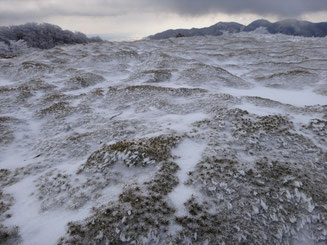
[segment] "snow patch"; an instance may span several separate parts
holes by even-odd
[[[319,95],[315,93],[311,90],[302,90],[298,91],[292,90],[286,90],[264,87],[258,87],[260,86],[250,89],[242,89],[228,88],[226,87],[221,89],[220,92],[230,94],[234,96],[255,96],[269,99],[283,103],[301,107],[320,104],[321,105],[327,104],[327,97],[325,96]]]
[[[175,149],[171,153],[179,158],[176,161],[180,168],[181,169],[177,172],[177,176],[179,179],[179,183],[177,187],[170,193],[168,197],[170,198],[174,205],[177,211],[177,216],[185,215],[186,211],[184,205],[184,203],[192,197],[192,195],[196,195],[197,193],[192,187],[185,185],[185,181],[187,181],[189,172],[193,171],[197,163],[201,160],[203,152],[206,146],[206,144],[196,142],[190,139],[186,139]]]
[[[89,207],[82,208],[77,211],[69,211],[58,209],[60,210],[50,211],[40,213],[40,204],[36,197],[31,194],[36,190],[33,183],[34,178],[28,177],[5,190],[15,197],[15,203],[10,211],[14,214],[11,218],[5,221],[5,225],[14,226],[19,224],[19,230],[23,240],[22,245],[33,245],[56,244],[58,238],[65,234],[66,228],[66,224],[70,221],[79,220],[85,218],[89,213]]]
[[[0,77],[0,86],[9,86],[13,84],[14,83],[4,78]]]
[[[254,114],[260,116],[266,116],[274,114],[282,114],[284,113],[283,110],[282,110],[278,108],[265,107],[257,106],[251,103],[247,103],[245,102],[240,105],[235,106],[240,109],[245,110],[252,114]]]

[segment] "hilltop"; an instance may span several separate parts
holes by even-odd
[[[219,36],[226,32],[230,33],[249,32],[258,30],[259,28],[264,29],[267,33],[274,34],[281,34],[298,36],[309,37],[323,37],[327,36],[327,22],[314,23],[306,21],[302,21],[293,19],[289,19],[276,22],[272,23],[264,19],[260,19],[253,22],[246,26],[235,22],[219,22],[209,27],[202,28],[182,29],[169,30],[162,32],[149,36],[150,39],[165,39],[173,37],[180,37],[203,36],[209,35],[214,36]]]

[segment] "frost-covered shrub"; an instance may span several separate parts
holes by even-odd
[[[58,26],[46,23],[41,24],[33,23],[26,23],[28,24],[6,27],[0,27],[0,54],[15,54],[24,52],[26,47],[33,47],[37,48],[46,49],[52,48],[57,45],[64,44],[77,44],[93,42],[102,41],[99,37],[88,38],[85,34],[78,32],[72,32],[67,30],[63,30]]]
[[[23,40],[17,40],[19,41],[12,40],[7,41],[9,42],[0,42],[0,54],[11,55],[16,54],[25,53],[28,49],[27,43]]]

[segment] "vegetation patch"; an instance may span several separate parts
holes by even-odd
[[[1,224],[0,225],[0,238],[1,244],[11,245],[20,244],[22,240],[20,234],[19,236],[19,231],[18,227],[7,227]]]
[[[174,218],[175,209],[168,204],[165,197],[180,182],[175,174],[179,168],[177,164],[172,161],[171,148],[175,146],[179,142],[181,138],[176,136],[160,136],[151,138],[132,141],[124,141],[105,147],[91,155],[80,171],[81,173],[100,165],[108,159],[109,166],[121,161],[126,165],[130,167],[144,167],[152,163],[151,161],[160,166],[150,180],[145,182],[140,185],[134,183],[126,185],[119,197],[118,201],[113,201],[96,209],[93,215],[81,222],[76,222],[68,224],[68,232],[66,237],[61,239],[60,244],[82,243],[88,243],[92,241],[95,244],[111,243],[116,244],[128,244],[132,243],[141,244],[153,244],[154,241],[162,241],[167,239],[169,227]],[[118,158],[107,158],[104,154],[122,154],[120,153],[133,152],[122,160]],[[102,174],[108,172],[108,170],[96,168],[93,174],[100,173]],[[102,167],[108,167],[108,164]]]
[[[97,83],[105,81],[104,77],[103,77],[100,75],[93,73],[81,73],[76,75],[71,78],[66,82],[67,86],[71,89],[77,89],[84,88],[95,85]]]
[[[197,93],[203,93],[207,92],[207,90],[198,88],[177,88],[161,87],[149,85],[136,85],[134,86],[127,86],[125,89],[126,91],[131,92],[164,92],[172,95],[179,96],[188,96]]]
[[[207,158],[198,165],[196,170],[191,173],[188,184],[200,189],[208,197],[205,202],[192,199],[187,205],[189,216],[181,217],[176,220],[185,228],[182,233],[189,237],[194,237],[195,232],[198,240],[221,241],[227,241],[237,244],[242,242],[253,244],[265,243],[278,244],[281,240],[287,244],[306,241],[319,242],[326,241],[325,233],[326,215],[321,215],[324,211],[327,194],[325,190],[326,183],[322,183],[326,176],[316,168],[287,162],[273,161],[263,158],[257,161],[254,166],[244,165],[235,160],[212,158]],[[314,187],[319,184],[319,188]],[[317,212],[321,214],[316,216]]]
[[[15,125],[21,122],[17,119],[12,117],[0,116],[0,144],[7,145],[13,142],[15,138],[15,136],[14,125]]]
[[[18,87],[18,90],[25,90],[34,91],[38,91],[42,90],[43,91],[47,91],[55,88],[55,86],[48,83],[40,79],[33,79],[29,81],[24,83]]]
[[[256,79],[260,80],[271,79],[276,77],[285,76],[290,76],[307,75],[311,75],[312,73],[306,70],[290,70],[292,71],[288,71],[283,73],[279,73],[273,74],[267,77],[259,77]]]
[[[50,65],[38,62],[32,61],[26,61],[21,64],[23,66],[21,66],[23,70],[27,70],[44,71],[50,70],[52,69]]]
[[[175,210],[169,206],[163,197],[145,194],[138,186],[128,186],[121,194],[118,202],[111,202],[95,210],[92,216],[81,222],[72,222],[68,224],[68,229],[67,236],[60,240],[59,244],[107,244],[152,244],[156,241],[162,241],[167,233],[173,214]],[[151,241],[151,237],[156,239]]]
[[[310,121],[308,125],[304,125],[302,126],[302,130],[307,131],[313,134],[314,134],[314,136],[318,141],[321,145],[326,145],[327,139],[327,120],[315,119],[314,119]]]
[[[39,111],[38,115],[42,118],[51,115],[57,117],[65,116],[69,114],[74,111],[74,108],[70,106],[71,105],[67,102],[56,102],[58,103],[54,103],[50,106]]]
[[[180,138],[179,136],[159,136],[154,138],[143,139],[132,141],[122,141],[102,148],[96,152],[92,153],[80,170],[80,172],[89,171],[102,173],[107,171],[106,169],[116,163],[120,162],[129,167],[145,167],[153,164],[157,164],[163,161],[167,161],[171,156],[171,148],[175,146],[179,142]]]
[[[254,121],[249,118],[242,118],[240,124],[238,127],[237,131],[245,131],[248,133],[252,133],[260,131],[260,130],[271,133],[284,133],[289,130],[293,128],[293,124],[288,119],[283,116],[279,115],[268,115],[270,116],[266,116],[258,117],[258,121]]]

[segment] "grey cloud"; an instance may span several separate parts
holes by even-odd
[[[278,15],[282,17],[295,17],[305,13],[320,11],[327,11],[327,0],[95,0],[91,1],[79,0],[72,0],[68,1],[64,0],[51,1],[47,0],[0,0],[0,25],[14,24],[18,22],[38,21],[42,21],[49,17],[68,16],[87,16],[92,17],[125,15],[137,13],[141,15],[145,12],[163,13],[175,13],[181,15],[203,15],[211,13],[229,13],[233,14],[244,13],[251,13],[263,15],[268,14]]]
[[[41,22],[51,17],[79,16],[97,17],[108,16],[118,16],[123,15],[127,13],[123,8],[109,8],[108,5],[102,5],[98,3],[90,6],[83,4],[79,4],[80,0],[76,0],[70,1],[70,5],[65,5],[64,1],[57,1],[55,4],[51,3],[47,4],[46,0],[41,2],[40,0],[1,0],[0,7],[0,26],[5,25],[9,25],[18,23],[31,22]],[[26,7],[26,3],[35,3],[35,8]]]
[[[204,14],[221,12],[230,13],[243,13],[266,14],[272,14],[285,17],[292,16],[298,16],[305,13],[320,11],[327,11],[327,0],[164,0],[166,1],[156,0],[155,2],[162,7],[169,11],[184,15],[200,15]],[[153,1],[148,0],[148,3],[154,3]]]

